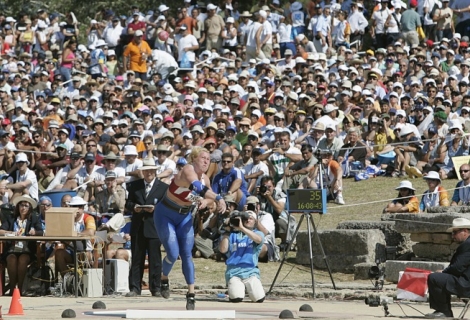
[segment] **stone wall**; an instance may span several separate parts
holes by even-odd
[[[412,252],[412,243],[410,239],[410,234],[397,232],[395,226],[395,221],[346,221],[338,224],[337,229],[367,230],[373,229],[377,229],[383,232],[384,236],[385,236],[386,246],[398,248],[396,252],[398,256]]]
[[[412,250],[416,257],[414,260],[435,261],[448,262],[459,244],[452,242],[451,234],[446,231],[451,226],[454,219],[459,217],[470,218],[470,213],[462,213],[459,211],[466,211],[466,207],[448,207],[446,208],[435,208],[439,211],[449,211],[445,213],[402,214],[389,214],[381,216],[383,220],[394,220],[396,231],[402,233],[409,233],[411,241],[413,241]]]
[[[372,229],[368,230],[330,230],[318,232],[328,263],[332,272],[337,272],[354,273],[354,265],[364,263],[375,264],[376,258],[385,259],[384,255],[386,243],[384,233],[377,229]],[[309,250],[308,233],[304,231],[297,234],[297,247],[296,262],[299,264],[310,265]],[[319,245],[316,237],[312,233],[312,244],[313,260],[315,268],[322,269],[326,269],[326,265]]]

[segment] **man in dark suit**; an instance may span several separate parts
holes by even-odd
[[[131,247],[132,259],[129,279],[130,287],[130,292],[125,296],[130,297],[134,297],[141,294],[141,286],[144,269],[145,259],[146,254],[148,254],[149,273],[149,289],[152,295],[157,297],[161,296],[160,286],[161,284],[162,259],[161,254],[161,242],[157,234],[154,223],[153,216],[155,206],[163,197],[166,193],[168,185],[160,181],[156,177],[156,167],[153,158],[146,158],[143,162],[142,173],[144,178],[130,183],[127,188],[129,192],[128,198],[125,206],[128,211],[132,212],[131,234]],[[139,207],[143,205],[150,207]]]
[[[426,318],[438,319],[437,318],[453,317],[453,313],[451,309],[451,295],[456,295],[462,297],[470,297],[470,220],[463,218],[457,218],[453,220],[453,224],[451,228],[447,229],[448,232],[452,232],[452,237],[455,242],[460,243],[450,262],[450,265],[441,272],[431,273],[428,278],[428,284],[430,307],[437,311],[426,315]]]

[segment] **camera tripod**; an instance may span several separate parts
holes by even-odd
[[[321,240],[318,234],[316,226],[312,216],[312,212],[304,212],[300,218],[299,222],[295,231],[291,239],[288,243],[283,253],[283,258],[268,292],[267,293],[268,296],[271,293],[274,286],[281,270],[287,258],[288,252],[290,251],[291,247],[297,236],[301,225],[305,217],[307,224],[307,230],[309,245],[309,254],[310,268],[312,287],[313,299],[315,299],[315,287],[314,274],[313,255],[312,248],[313,250],[312,239],[312,228],[318,242],[321,253],[329,274],[334,289],[336,290],[336,286],[325,254]],[[319,177],[320,185],[320,189],[323,189],[323,165],[320,157],[320,161],[318,165],[320,178]],[[289,230],[290,217],[288,217],[288,226],[287,230]],[[292,210],[288,210],[290,216]]]

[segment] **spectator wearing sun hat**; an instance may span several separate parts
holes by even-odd
[[[27,194],[34,199],[38,199],[38,194],[39,188],[37,178],[35,173],[27,167],[31,164],[26,154],[20,151],[15,157],[16,169],[8,176],[7,181],[6,189],[8,190],[9,197],[11,200],[17,197],[22,195]]]
[[[124,59],[123,64],[123,71],[127,72],[128,69],[134,72],[136,78],[139,78],[146,82],[147,78],[147,59],[151,54],[152,52],[147,42],[142,39],[144,33],[140,30],[136,30],[134,34],[133,40],[129,43],[124,51],[123,56]]]
[[[415,194],[415,189],[410,181],[401,181],[398,187],[394,189],[399,191],[397,198],[392,201],[384,210],[384,213],[419,213],[419,201]]]
[[[450,205],[449,196],[447,191],[441,184],[441,179],[438,172],[434,171],[430,171],[423,177],[428,185],[428,190],[425,191],[422,197],[420,204],[420,211],[425,212],[432,207],[446,207]]]
[[[248,135],[251,128],[251,120],[248,118],[241,118],[243,119],[239,122],[240,132],[236,135],[235,139],[239,141],[242,146],[248,142]]]
[[[215,49],[219,51],[222,45],[222,39],[220,35],[222,31],[225,27],[225,23],[223,19],[220,15],[216,14],[217,6],[211,3],[207,4],[207,17],[204,23],[205,23],[204,27],[206,34],[206,50],[210,50]]]

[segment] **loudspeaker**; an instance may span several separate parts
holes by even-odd
[[[129,264],[127,261],[120,259],[107,259],[105,265],[105,287],[107,292],[114,292],[125,293],[129,292]]]
[[[83,297],[103,297],[103,269],[84,269],[82,278],[83,282]]]

